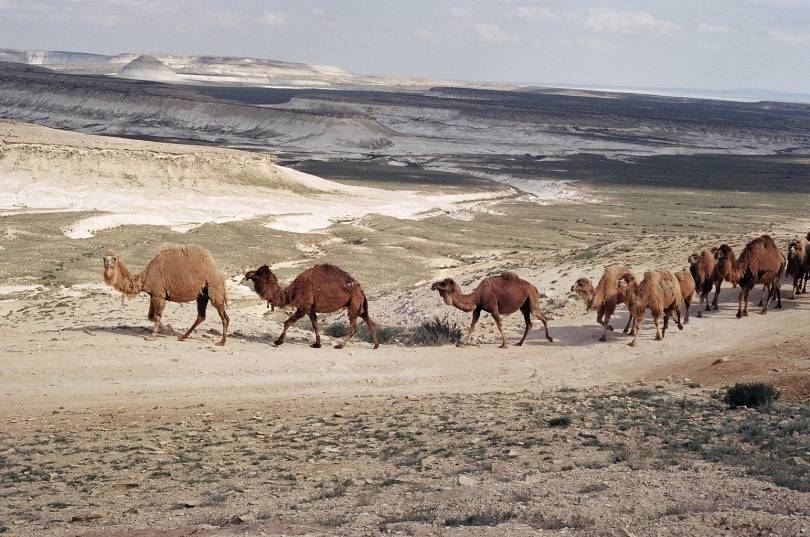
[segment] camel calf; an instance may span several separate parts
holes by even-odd
[[[635,321],[633,332],[634,338],[628,345],[636,347],[639,332],[646,310],[650,309],[656,329],[656,341],[662,340],[665,335],[670,317],[675,316],[678,328],[682,331],[680,305],[683,300],[679,282],[671,272],[664,270],[646,272],[640,284],[636,282],[635,276],[627,274],[619,282],[620,288],[624,289],[628,297],[628,308]],[[660,318],[664,317],[663,330],[660,325]]]
[[[711,311],[711,306],[708,298],[714,285],[714,277],[716,261],[715,258],[715,249],[702,251],[700,254],[692,254],[689,259],[690,266],[689,270],[693,278],[694,284],[700,300],[700,306],[697,315],[699,318],[703,316],[704,302],[706,311]]]

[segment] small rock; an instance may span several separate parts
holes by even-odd
[[[478,485],[478,480],[472,477],[465,475],[458,475],[458,481],[459,485],[464,486],[474,486]]]
[[[511,448],[507,454],[507,456],[510,458],[517,458],[519,455],[519,451],[513,448],[512,450]]]
[[[712,365],[718,365],[724,363],[728,361],[727,358],[723,357],[721,357],[712,362],[711,366]]]
[[[423,459],[422,458],[421,465],[424,466],[430,466],[436,463],[438,459],[435,456],[431,455],[427,457]]]

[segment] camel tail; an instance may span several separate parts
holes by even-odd
[[[367,297],[364,294],[363,301],[363,312],[368,315],[369,313]]]

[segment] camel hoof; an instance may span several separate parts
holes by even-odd
[[[627,345],[631,347],[635,347],[637,346],[637,342],[635,341],[631,341],[631,342],[627,344]]]
[[[630,332],[630,330],[628,329],[624,329],[623,332],[625,334],[629,334]]]
[[[681,324],[679,324],[677,325],[678,329],[682,331],[684,328],[685,327]]]
[[[184,336],[180,336],[176,339],[179,341],[185,341],[187,338]]]
[[[777,304],[776,309],[782,309],[782,304]]]
[[[719,307],[717,305],[713,305],[712,310],[714,311],[718,311]]]
[[[697,314],[698,319],[703,317],[702,311],[699,311]]]
[[[741,311],[738,311],[736,315],[737,318],[741,318],[743,315]]]
[[[339,343],[333,346],[335,347],[333,348],[338,349],[343,349],[345,344]]]
[[[313,343],[312,345],[311,343],[311,348],[321,348],[321,344],[319,343]]]
[[[378,349],[380,345],[379,343],[375,343],[373,347],[373,349]]]
[[[285,340],[280,338],[274,341],[274,345],[279,346],[281,346],[284,342]]]
[[[760,315],[766,315],[768,311],[767,309],[764,309],[760,311]]]
[[[748,316],[748,312],[746,309],[743,313],[743,316]]]
[[[150,335],[148,336],[144,336],[144,340],[149,341],[154,341],[158,338],[154,335]]]
[[[523,345],[523,341],[520,341],[520,342],[513,344],[518,347],[519,347]]]
[[[656,334],[655,341],[662,341],[664,336],[662,334],[661,336],[657,335]]]
[[[504,344],[503,344],[499,346],[499,348],[504,349],[508,348],[508,345]]]
[[[606,336],[604,335],[602,335],[599,339],[600,342],[606,342],[607,340]]]
[[[460,342],[459,341],[456,345],[457,348],[462,348],[466,347],[466,343]]]
[[[547,336],[546,338],[548,342],[553,343],[554,340],[553,339],[551,336]]]
[[[614,331],[614,327],[611,325],[607,325],[607,330],[612,331]]]
[[[220,341],[215,344],[215,345],[220,347],[224,347],[225,345],[225,341]]]

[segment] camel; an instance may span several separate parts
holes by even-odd
[[[206,310],[209,300],[218,312],[222,322],[222,336],[217,346],[225,346],[229,318],[225,310],[227,303],[227,296],[224,279],[210,253],[205,249],[196,245],[177,246],[173,245],[165,248],[156,255],[139,274],[133,274],[127,269],[119,255],[111,251],[106,252],[103,257],[105,283],[122,292],[124,296],[131,298],[142,292],[150,294],[150,303],[148,319],[154,323],[153,333],[146,338],[153,341],[160,331],[174,332],[160,321],[167,302],[186,303],[196,300],[198,316],[190,328],[178,339],[184,341],[206,317]]]
[[[730,272],[733,283],[739,285],[741,289],[738,300],[737,318],[748,316],[748,301],[749,293],[759,282],[764,285],[762,300],[764,304],[761,314],[766,314],[773,296],[777,297],[777,308],[781,309],[781,295],[780,286],[781,278],[785,271],[787,262],[785,257],[778,248],[771,237],[767,234],[750,241],[733,265],[728,258],[720,258],[718,262],[722,266],[721,270]]]
[[[700,319],[703,314],[704,302],[706,311],[711,311],[711,307],[709,297],[714,283],[713,274],[714,276],[716,262],[714,253],[716,249],[702,251],[700,254],[694,253],[689,258],[690,267],[689,270],[694,280],[696,291],[700,299],[700,305],[697,315]]]
[[[656,329],[656,341],[662,340],[665,335],[670,317],[675,315],[678,328],[683,331],[681,320],[680,305],[683,300],[679,282],[671,272],[664,270],[646,272],[640,284],[636,282],[635,277],[631,274],[624,275],[619,282],[619,286],[628,296],[628,308],[635,321],[633,332],[633,340],[627,345],[636,347],[639,332],[646,310],[650,309]],[[663,330],[659,327],[662,314],[664,318]]]
[[[802,238],[793,240],[788,247],[786,273],[792,277],[793,282],[792,295],[791,299],[796,299],[796,295],[806,293],[806,285],[808,274],[810,274],[810,242]],[[802,280],[804,280],[804,284],[802,286]]]
[[[732,273],[734,265],[736,261],[736,257],[732,248],[728,244],[723,244],[718,248],[713,248],[715,263],[715,268],[712,274],[712,281],[715,287],[715,293],[712,302],[712,308],[715,312],[719,309],[718,300],[722,283],[724,281],[730,282],[735,289],[738,284],[734,281]]]
[[[597,311],[597,323],[603,326],[603,333],[599,340],[603,342],[607,341],[607,331],[613,331],[613,327],[609,323],[610,319],[618,305],[627,303],[626,293],[618,288],[618,281],[626,274],[633,274],[624,266],[613,266],[606,269],[595,290],[589,278],[579,278],[571,288],[571,291],[581,298],[585,304],[588,311]],[[626,335],[631,328],[632,318],[631,314],[623,331]]]
[[[497,326],[502,338],[501,348],[507,348],[506,338],[501,323],[501,315],[508,315],[520,310],[523,314],[525,322],[525,330],[523,336],[516,345],[522,346],[532,326],[531,315],[535,315],[543,324],[546,338],[549,342],[553,342],[548,330],[547,320],[540,308],[540,294],[536,287],[513,273],[507,272],[500,275],[485,278],[471,294],[462,294],[459,287],[452,279],[448,278],[432,284],[431,290],[436,290],[447,305],[451,305],[465,312],[473,312],[472,320],[468,333],[459,346],[467,345],[482,311],[490,313]]]
[[[343,340],[334,346],[338,350],[348,344],[357,331],[357,318],[362,318],[371,332],[375,350],[379,347],[376,326],[369,315],[367,298],[359,283],[349,274],[335,265],[327,264],[319,264],[299,274],[290,285],[281,288],[276,277],[266,264],[245,274],[245,279],[253,282],[255,292],[270,305],[277,307],[293,306],[295,310],[284,323],[283,331],[275,341],[275,345],[283,345],[289,327],[305,315],[309,317],[315,336],[315,341],[311,346],[316,349],[321,347],[320,330],[317,321],[317,313],[333,313],[346,307],[349,323],[349,331]]]
[[[684,304],[684,317],[683,324],[688,324],[689,322],[691,304],[696,290],[695,282],[691,273],[690,270],[684,270],[674,273],[674,276],[677,280],[680,286],[681,294]]]

